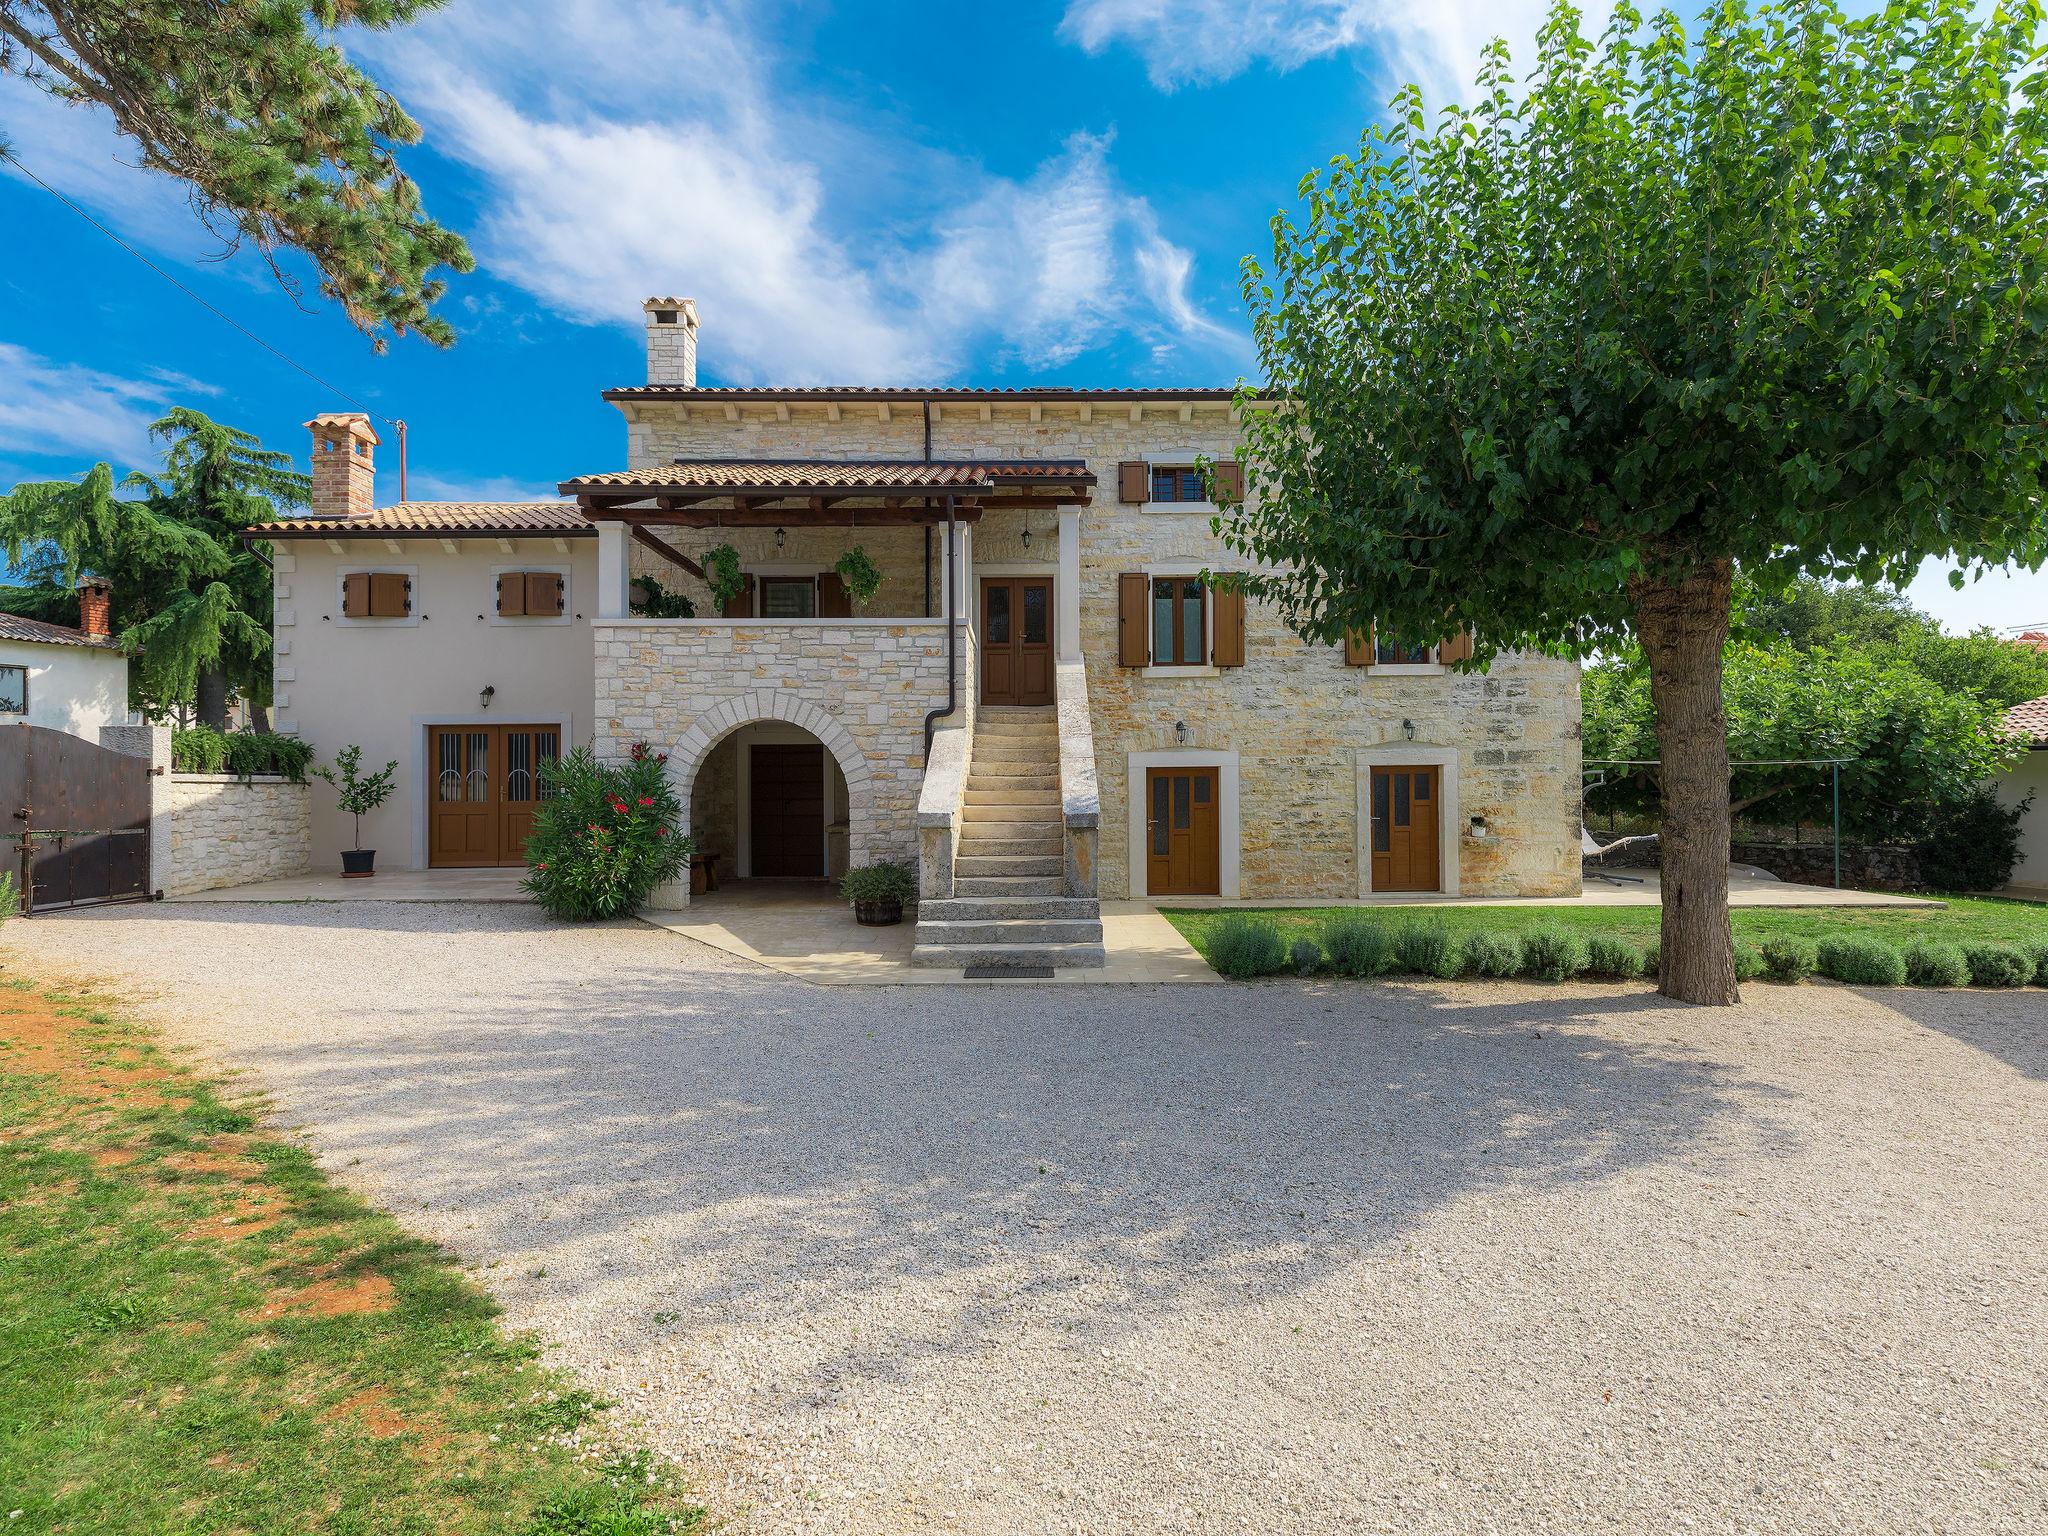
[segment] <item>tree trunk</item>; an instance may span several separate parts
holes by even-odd
[[[199,724],[223,731],[227,729],[228,693],[226,672],[216,669],[203,669],[198,673],[196,693],[196,713]]]
[[[260,733],[267,733],[271,730],[268,708],[260,703],[251,703],[251,724],[253,729]]]
[[[1643,582],[1632,585],[1638,635],[1649,663],[1659,754],[1662,807],[1660,989],[1667,996],[1690,1003],[1723,1005],[1739,1002],[1727,901],[1731,825],[1729,761],[1723,692],[1723,650],[1730,624],[1732,567],[1723,559],[1680,583]]]

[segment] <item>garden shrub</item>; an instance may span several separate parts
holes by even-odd
[[[1454,978],[1459,973],[1460,961],[1457,941],[1446,923],[1439,918],[1426,918],[1402,925],[1395,934],[1395,950],[1400,968],[1415,973],[1446,979]]]
[[[1232,979],[1246,979],[1274,974],[1283,969],[1287,962],[1286,947],[1280,934],[1270,921],[1243,913],[1228,913],[1209,933],[1210,960],[1217,972]]]
[[[172,731],[172,770],[183,773],[211,773],[230,772],[245,780],[259,774],[277,774],[293,782],[304,782],[312,754],[312,745],[298,738],[269,732],[243,731],[227,733],[203,725]]]
[[[1642,974],[1642,952],[1636,944],[1626,939],[1609,935],[1593,935],[1586,940],[1587,963],[1586,970],[1593,975],[1621,980],[1634,979]]]
[[[1643,976],[1654,980],[1659,978],[1661,958],[1661,938],[1653,938],[1642,945]],[[1740,959],[1738,950],[1738,965]]]
[[[664,772],[665,756],[636,743],[626,763],[598,762],[588,747],[578,747],[554,763],[541,765],[541,794],[526,852],[530,868],[523,886],[551,916],[575,921],[629,915],[640,908],[656,887],[681,877],[694,844],[676,832],[682,810]]]
[[[1345,977],[1366,978],[1380,975],[1390,968],[1394,958],[1394,939],[1382,918],[1360,911],[1340,911],[1327,919],[1321,928],[1320,943],[1332,971]]]
[[[1997,890],[2008,882],[2019,857],[2019,828],[2032,797],[2015,806],[2004,805],[1989,784],[1980,785],[1952,800],[1937,803],[1929,810],[1927,835],[1917,850],[1922,878],[1932,890],[1960,892]]]
[[[2035,977],[2036,967],[2029,955],[2010,943],[1984,942],[1964,946],[1962,953],[1967,965],[1970,980],[1977,986],[2003,988],[2024,986]]]
[[[1903,949],[1907,983],[1922,987],[1955,987],[1969,984],[1971,968],[1962,949],[1956,944],[1936,941],[1916,940]]]
[[[1898,986],[1906,981],[1906,962],[1897,947],[1878,939],[1860,935],[1839,935],[1823,939],[1815,948],[1816,969],[1822,974],[1839,982],[1870,986]]]
[[[1777,936],[1764,940],[1760,947],[1763,977],[1775,982],[1796,983],[1814,973],[1818,963],[1816,947],[1811,941],[1796,937]]]
[[[2048,988],[2048,941],[2028,941],[2020,946],[2034,965],[2034,985]]]
[[[1323,956],[1321,948],[1313,938],[1299,937],[1289,947],[1289,960],[1296,974],[1302,977],[1312,976],[1321,967]]]
[[[1522,960],[1522,947],[1518,939],[1511,935],[1482,930],[1466,935],[1461,947],[1462,973],[1469,976],[1497,978],[1513,976],[1520,971]]]
[[[1733,949],[1735,974],[1738,982],[1756,980],[1764,974],[1765,964],[1761,952],[1753,945],[1737,942]],[[1654,958],[1649,973],[1654,976]],[[1649,954],[1654,957],[1655,951],[1654,946]]]
[[[1588,953],[1585,939],[1560,926],[1547,925],[1528,929],[1521,936],[1521,975],[1536,979],[1562,981],[1582,973],[1588,966]]]

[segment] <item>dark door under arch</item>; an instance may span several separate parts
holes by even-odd
[[[820,877],[824,876],[825,776],[825,749],[822,744],[756,744],[749,749],[751,875],[758,877]]]

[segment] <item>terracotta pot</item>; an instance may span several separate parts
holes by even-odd
[[[343,878],[367,878],[374,874],[374,866],[375,850],[354,849],[341,852]]]
[[[903,917],[903,905],[900,899],[892,899],[869,901],[858,901],[854,903],[856,919],[859,924],[870,926],[885,926],[900,923]]]

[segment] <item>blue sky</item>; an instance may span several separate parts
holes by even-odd
[[[1462,93],[1492,32],[1526,53],[1541,4],[1348,0],[1093,0],[967,7],[870,2],[833,8],[679,0],[458,0],[417,27],[389,34],[344,33],[343,44],[423,122],[425,140],[405,157],[434,215],[470,238],[479,269],[454,281],[444,310],[462,335],[450,352],[401,338],[379,357],[330,305],[287,298],[254,252],[224,254],[170,182],[138,172],[100,114],[54,105],[15,78],[0,78],[0,127],[22,159],[211,301],[369,409],[410,422],[414,497],[546,496],[560,477],[619,466],[624,434],[597,391],[642,377],[639,300],[655,292],[695,296],[702,316],[700,375],[708,383],[1228,384],[1252,368],[1236,273],[1306,169],[1347,148],[1400,82],[1418,78],[1434,100]],[[102,457],[124,470],[152,461],[145,424],[167,404],[190,403],[302,455],[305,418],[346,404],[208,313],[3,165],[0,214],[10,256],[0,277],[0,482],[69,474]],[[1952,625],[2048,622],[2048,578],[1996,578],[1958,597],[1928,580],[1914,594]],[[379,494],[396,499],[394,454],[386,450]]]

